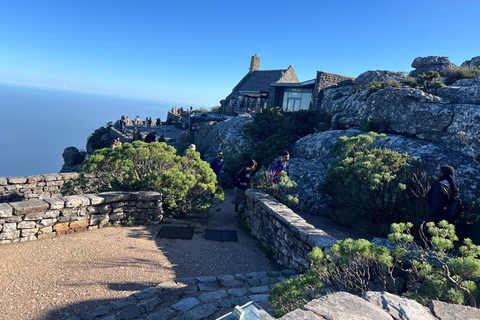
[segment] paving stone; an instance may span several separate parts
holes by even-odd
[[[268,276],[267,272],[251,272],[246,274],[247,278],[251,279],[252,278],[261,278],[266,277]]]
[[[183,278],[178,278],[174,281],[178,284],[180,283],[183,284],[191,284],[196,283],[194,277],[185,277]]]
[[[220,284],[217,282],[208,282],[204,283],[199,283],[198,286],[199,290],[204,291],[212,291],[219,290],[220,288]]]
[[[116,316],[114,315],[109,315],[104,317],[98,318],[94,319],[96,320],[117,320]]]
[[[253,294],[256,294],[269,292],[270,288],[267,286],[259,286],[257,287],[252,287],[248,289],[249,292]]]
[[[213,276],[200,276],[202,277],[198,277],[194,278],[199,281],[198,282],[202,283],[207,282],[212,282],[217,281],[217,277]]]
[[[157,287],[165,289],[176,288],[178,288],[178,284],[175,281],[171,280],[169,281],[168,281],[158,284]]]
[[[237,274],[234,276],[238,279],[246,280],[247,278],[248,277],[244,274]]]
[[[164,291],[164,289],[160,288],[156,287],[158,288],[148,288],[143,290],[139,292],[132,295],[140,300],[143,299],[148,299],[154,296],[158,295]]]
[[[192,284],[189,284],[186,286],[178,290],[180,290],[186,294],[186,295],[190,295],[195,293],[198,292],[198,287],[196,283]]]
[[[201,294],[198,298],[199,300],[203,302],[215,300],[219,300],[226,297],[227,296],[227,292],[224,290],[218,290],[220,291],[215,291]]]
[[[208,303],[195,308],[187,312],[182,318],[186,320],[198,320],[206,318],[213,314],[217,311],[219,307],[218,307],[217,303]]]
[[[222,276],[217,276],[218,280],[235,280],[235,276],[231,275],[220,275]]]
[[[119,312],[118,311],[117,318],[123,320],[128,320],[133,319],[137,317],[142,314],[141,310],[136,306],[130,306],[132,307],[127,307],[127,308]]]
[[[276,271],[272,270],[273,271],[269,271],[267,272],[268,276],[273,277],[278,277],[282,276],[282,273],[280,271]]]
[[[13,202],[9,204],[14,208],[14,215],[20,215],[38,212],[44,212],[48,210],[49,206],[50,205],[42,200],[28,200],[30,201]]]
[[[262,285],[259,279],[257,278],[253,278],[255,279],[248,279],[246,280],[249,285],[253,287],[256,286],[260,286]]]
[[[81,318],[83,320],[93,320],[97,317],[108,314],[111,310],[112,309],[108,306],[102,306],[88,312],[82,315]]]
[[[185,311],[189,310],[194,307],[198,305],[200,302],[198,299],[194,298],[186,298],[176,303],[171,306],[172,308],[173,309],[177,311]]]
[[[173,318],[177,313],[177,312],[169,308],[166,308],[151,314],[146,317],[146,320],[168,320]]]
[[[228,290],[229,295],[233,296],[234,297],[244,296],[248,294],[247,289],[243,287],[244,288],[233,288]]]
[[[166,302],[171,302],[179,300],[184,294],[181,291],[177,290],[168,290],[166,291],[161,293],[158,297],[160,299]]]
[[[278,282],[276,278],[268,277],[264,277],[266,278],[261,278],[260,281],[262,284],[263,285],[269,285],[274,284]]]
[[[251,301],[247,296],[242,296],[244,297],[236,297],[231,299],[232,304],[240,306],[245,304]]]
[[[250,295],[249,297],[252,301],[259,302],[264,301],[268,301],[269,294],[253,294],[255,295]]]
[[[222,299],[218,301],[218,304],[220,308],[228,308],[232,307],[232,303],[230,299]]]
[[[145,313],[153,311],[157,305],[158,305],[162,302],[160,300],[156,298],[151,298],[153,299],[146,300],[142,300],[138,305],[138,306],[142,313]]]
[[[219,281],[222,286],[228,287],[232,287],[245,286],[245,282],[242,280],[221,280]]]
[[[125,298],[111,302],[109,306],[111,306],[113,310],[117,310],[123,308],[124,308],[130,305],[134,305],[138,302],[137,299],[132,296],[130,296]]]

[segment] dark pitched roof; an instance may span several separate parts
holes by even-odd
[[[255,71],[244,76],[240,82],[236,85],[232,91],[227,97],[226,99],[237,97],[240,93],[240,91],[268,92],[271,83],[275,83],[281,80],[284,75],[289,69],[285,69],[281,70],[275,70]]]

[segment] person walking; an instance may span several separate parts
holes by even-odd
[[[217,157],[213,158],[210,162],[210,166],[216,175],[217,177],[217,182],[223,166],[223,158],[224,154],[222,150],[219,151],[218,152]]]
[[[429,208],[429,216],[427,217],[427,221],[433,221],[436,223],[442,220],[446,220],[453,224],[455,218],[450,213],[451,206],[459,196],[459,191],[454,182],[453,179],[455,173],[455,169],[448,165],[442,165],[436,175],[437,180],[429,190],[426,197],[426,201]]]
[[[233,204],[235,205],[235,209],[234,213],[237,214],[239,213],[239,204],[245,205],[246,201],[246,196],[245,192],[249,187],[252,175],[255,170],[257,165],[256,161],[252,159],[247,162],[243,169],[238,172],[234,178],[234,197]]]

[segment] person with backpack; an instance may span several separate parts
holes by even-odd
[[[234,213],[238,215],[239,209],[240,204],[244,205],[246,201],[246,196],[245,192],[249,187],[252,175],[255,170],[257,165],[256,161],[252,159],[247,162],[243,169],[236,174],[234,178],[234,200],[231,202],[235,205],[235,209]]]
[[[433,185],[428,192],[426,199],[429,210],[429,216],[427,221],[433,221],[437,223],[442,220],[446,220],[452,224],[461,212],[461,207],[459,191],[454,182],[453,179],[455,172],[454,168],[448,165],[442,165],[436,175],[438,180]]]

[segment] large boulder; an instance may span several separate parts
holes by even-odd
[[[368,86],[372,81],[383,82],[397,82],[399,83],[405,79],[402,73],[395,72],[383,70],[376,70],[374,71],[367,71],[359,75],[354,81],[355,85],[364,86]]]
[[[413,77],[417,77],[423,73],[427,73],[430,71],[434,71],[441,72],[446,69],[451,68],[455,66],[455,64],[451,63],[448,57],[430,56],[426,57],[419,57],[415,58],[411,66],[416,70],[411,71],[409,75]]]
[[[197,149],[202,155],[205,160],[209,161],[216,156],[219,150],[223,150],[225,163],[223,169],[231,174],[222,174],[220,182],[223,186],[231,183],[231,176],[236,173],[232,167],[238,160],[240,153],[251,151],[252,147],[244,136],[244,125],[253,119],[249,114],[242,114],[231,119],[220,122],[207,122],[200,125],[197,131],[195,141]]]
[[[72,146],[65,148],[63,154],[62,154],[64,161],[64,163],[60,171],[61,172],[77,172],[80,170],[83,160],[85,159],[86,153],[85,151],[80,151],[75,147]]]
[[[453,103],[468,104],[473,104],[480,105],[480,84],[476,85],[466,86],[449,86],[436,89],[436,95],[445,99]]]

